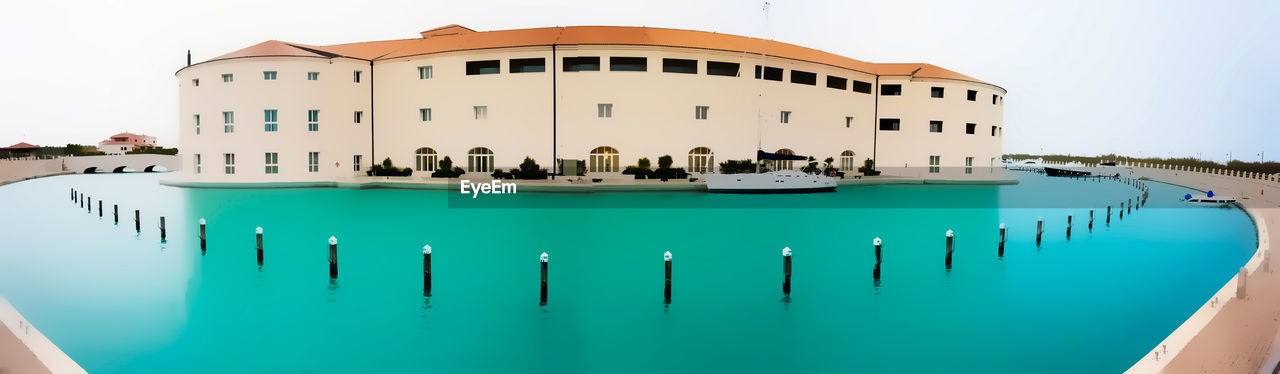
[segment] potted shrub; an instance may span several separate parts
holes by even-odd
[[[864,162],[864,165],[857,170],[867,176],[876,176],[880,175],[880,171],[874,170],[874,161],[868,157]]]

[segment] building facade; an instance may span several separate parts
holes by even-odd
[[[696,173],[711,172],[719,162],[754,158],[756,149],[834,159],[834,166],[851,171],[873,158],[879,166],[995,166],[1001,156],[1003,88],[929,64],[873,64],[784,43],[708,32],[634,27],[563,27],[477,32],[453,25],[421,32],[421,38],[324,46],[269,41],[178,70],[180,145],[183,155],[182,178],[194,182],[286,182],[331,181],[362,175],[369,166],[389,157],[397,166],[415,168],[415,176],[428,176],[445,156],[472,175],[516,167],[528,156],[550,170],[557,160],[583,160],[592,176],[614,177],[641,158],[673,157],[674,165]],[[799,163],[773,166],[800,168]]]
[[[117,155],[122,155],[135,149],[148,148],[156,147],[156,137],[125,132],[110,136],[109,138],[98,143],[98,149],[108,154]]]

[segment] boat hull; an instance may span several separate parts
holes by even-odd
[[[764,194],[806,193],[827,192],[834,191],[837,186],[834,178],[791,171],[778,171],[758,174],[710,174],[704,175],[709,192],[718,193]]]
[[[1072,170],[1068,169],[1064,169],[1048,167],[1044,167],[1044,171],[1047,176],[1063,176],[1072,177],[1089,176],[1092,174],[1089,172]]]

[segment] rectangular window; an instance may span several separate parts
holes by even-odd
[[[603,104],[598,104],[598,118],[612,118],[612,110],[613,104],[601,103]]]
[[[194,154],[194,160],[195,172],[196,174],[200,174],[202,170],[201,169],[202,160],[201,158],[201,154]]]
[[[900,119],[881,118],[879,127],[881,131],[900,131]]]
[[[826,81],[826,86],[829,88],[843,90],[847,88],[847,79],[845,78],[833,76],[828,75]]]
[[[273,109],[264,110],[264,131],[270,132],[274,132],[278,130],[277,110]]]
[[[358,123],[357,124],[361,123],[362,119],[363,112],[361,111],[355,111],[354,114],[354,123]]]
[[[191,82],[192,82],[192,86],[197,87],[199,86],[199,79],[192,79]],[[994,100],[993,98],[993,102],[994,104]]]
[[[783,77],[783,69],[779,68],[756,65],[755,68],[755,79],[761,79],[777,81],[782,81]]]
[[[421,121],[426,122],[431,121],[432,116],[431,109],[432,108],[419,108],[420,116]]]
[[[899,84],[891,84],[887,85],[881,85],[881,96],[900,96],[902,93],[902,86]]]
[[[991,126],[991,136],[996,136],[997,127],[995,126]]]
[[[643,57],[609,57],[610,71],[647,71],[647,58]]]
[[[265,153],[265,174],[278,174],[278,153]]]
[[[976,124],[972,123],[966,123],[966,134],[975,134],[976,132]]]
[[[224,174],[235,174],[235,154],[231,153],[224,153]]]
[[[854,79],[852,86],[852,91],[866,94],[870,94],[872,90],[872,85],[871,83],[855,80]]]
[[[814,73],[795,70],[791,70],[791,83],[803,84],[808,85],[816,85],[816,74]]]
[[[965,160],[965,173],[968,174],[972,174],[973,168],[972,169],[973,163],[973,161],[974,157],[966,157]]]
[[[201,124],[200,120],[200,116],[199,114],[195,114],[194,116],[193,114],[193,120],[195,128],[195,132],[198,136],[200,133],[200,124]]]
[[[790,111],[781,111],[780,116],[780,123],[785,124],[789,123],[789,121],[791,113]]]
[[[500,60],[483,60],[479,61],[470,61],[466,62],[466,75],[480,75],[499,74],[500,70]]]
[[[929,124],[929,131],[932,133],[940,133],[942,132],[943,122],[941,121],[930,121]]]
[[[353,72],[353,79],[354,83],[360,83],[361,79],[361,75],[362,71],[358,71],[358,70]]]
[[[944,98],[944,88],[942,87],[931,87],[931,98]]]
[[[546,58],[526,58],[524,59],[513,59],[509,60],[509,73],[521,73],[546,72]]]
[[[356,171],[361,171],[362,157],[362,155],[353,155],[353,170]]]
[[[307,75],[307,80],[314,81],[318,80],[319,72],[308,72]]]
[[[704,120],[708,119],[709,106],[695,106],[695,119],[700,120]]]
[[[929,158],[929,173],[938,173],[940,170],[940,156],[932,155]]]
[[[277,75],[277,71],[265,71],[263,72],[264,80],[276,80]]]
[[[232,133],[234,130],[234,113],[230,111],[223,111],[222,114],[224,118],[224,133]]]
[[[432,79],[433,77],[433,66],[418,66],[419,80]]]
[[[233,82],[233,74],[222,74],[221,76],[224,83],[228,83]]]
[[[318,152],[308,152],[308,172],[318,172],[319,168],[319,159]]]
[[[995,105],[997,104],[997,101],[998,95],[994,94],[992,96],[992,104]]]
[[[697,60],[679,59],[663,58],[663,72],[670,73],[697,74]]]
[[[318,124],[319,110],[308,110],[307,115],[308,131],[318,131]]]
[[[740,64],[736,63],[712,61],[707,61],[706,69],[708,75],[723,76],[730,76],[735,77],[739,76]]]
[[[848,116],[850,117],[845,117],[846,121],[845,122],[846,128],[851,128],[852,122],[853,124],[854,117]]]
[[[600,58],[593,56],[588,56],[584,57],[563,57],[563,71],[566,72],[593,71],[600,71]]]
[[[970,101],[976,101],[977,94],[977,90],[968,90],[967,93],[967,100]]]
[[[474,116],[476,120],[482,120],[487,119],[487,106],[473,106]]]

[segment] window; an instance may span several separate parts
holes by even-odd
[[[698,147],[689,151],[688,158],[688,163],[689,171],[700,173],[714,172],[715,169],[714,156],[713,152],[707,147]]]
[[[509,73],[521,73],[544,72],[546,71],[546,65],[545,58],[527,58],[523,59],[513,59],[509,60]]]
[[[200,174],[202,170],[201,169],[202,160],[201,158],[201,154],[194,154],[194,160],[195,172],[196,174]]]
[[[693,74],[697,73],[697,60],[663,58],[663,72],[672,73]]]
[[[224,111],[222,113],[224,120],[224,133],[232,133],[234,130],[234,113],[230,111]]]
[[[814,73],[795,70],[791,70],[791,83],[803,84],[808,85],[816,85],[816,74]]]
[[[736,63],[712,61],[707,61],[706,71],[708,75],[727,76],[737,77],[739,74],[740,64]]]
[[[967,93],[967,100],[970,101],[976,101],[977,93],[977,91],[973,90],[968,90]]]
[[[566,72],[593,71],[600,71],[600,57],[592,57],[567,57],[563,58],[563,71]]]
[[[612,118],[612,110],[613,104],[603,103],[597,105],[598,113],[598,118]]]
[[[998,131],[997,135],[999,136],[1002,136],[1003,129],[1002,127],[998,127]]]
[[[902,92],[902,86],[899,84],[893,84],[889,85],[881,85],[881,96],[900,96]]]
[[[278,153],[265,153],[265,174],[278,174]]]
[[[974,157],[966,157],[965,160],[965,173],[968,174],[972,174],[973,167],[973,161]]]
[[[840,165],[839,167],[841,171],[852,171],[856,170],[859,166],[856,161],[856,153],[850,150],[846,150],[841,153],[840,158]]]
[[[224,174],[235,174],[235,154],[231,153],[224,153]]]
[[[355,171],[361,171],[362,166],[362,155],[353,155],[353,163],[352,163],[354,172]]]
[[[194,116],[193,114],[193,121],[195,129],[195,132],[198,136],[200,133],[200,116],[199,114],[195,114]]]
[[[972,123],[966,123],[966,134],[975,134],[976,130],[976,124]]]
[[[425,172],[433,172],[436,170],[437,160],[437,153],[432,148],[426,147],[420,147],[415,152],[415,170]]]
[[[318,152],[308,152],[308,172],[318,172],[319,166],[319,159]]]
[[[476,120],[480,120],[487,119],[487,106],[473,106],[474,116]]]
[[[872,90],[872,84],[867,82],[860,81],[854,80],[852,86],[853,91],[866,94],[870,94]]]
[[[314,81],[318,80],[319,72],[308,72],[307,75],[307,80],[312,81]]]
[[[755,79],[761,79],[777,81],[782,81],[783,73],[783,69],[779,68],[756,65],[755,68]]]
[[[994,94],[992,96],[992,104],[995,105],[997,104],[997,101],[998,95]]]
[[[789,120],[791,113],[790,111],[781,111],[780,116],[780,123],[785,124],[789,123]]]
[[[848,80],[845,78],[833,76],[828,75],[826,81],[826,87],[830,88],[842,90],[846,89]]]
[[[944,98],[944,88],[942,87],[931,87],[931,98]]]
[[[264,110],[264,131],[271,132],[276,132],[278,129],[277,110],[273,109]]]
[[[277,71],[265,71],[263,72],[264,80],[276,80],[277,75]]]
[[[846,128],[851,128],[852,122],[853,124],[854,117],[848,116],[846,117],[845,118],[845,122]]]
[[[991,126],[991,136],[996,136],[997,128],[996,126]]]
[[[354,83],[360,83],[361,79],[361,75],[362,71],[358,71],[358,70],[353,72],[353,79]]]
[[[709,106],[695,106],[695,119],[700,120],[705,120],[708,118]]]
[[[431,121],[432,115],[431,108],[419,108],[420,116],[421,121],[426,122]]]
[[[191,80],[192,86],[197,87],[199,86],[199,79],[193,79]],[[993,99],[993,104],[994,102],[994,97]]]
[[[221,76],[224,83],[228,83],[233,82],[233,74],[222,74]]]
[[[900,119],[882,118],[880,121],[880,125],[879,127],[881,131],[900,131]]]
[[[938,173],[940,170],[940,156],[935,155],[931,155],[929,158],[929,173]]]
[[[478,75],[499,74],[500,70],[500,60],[483,60],[479,61],[470,61],[466,62],[466,75]]]
[[[468,172],[491,172],[493,167],[494,157],[493,152],[487,148],[481,147],[476,147],[468,151]]]
[[[611,147],[605,146],[601,146],[592,150],[589,155],[588,172],[619,172],[619,162],[620,156],[618,151]]]
[[[419,80],[432,79],[433,77],[433,66],[418,66]]]
[[[794,160],[765,160],[766,168],[773,170],[791,170],[794,166]],[[775,153],[781,155],[795,155],[795,152],[786,148],[777,150]]]
[[[929,124],[929,131],[932,133],[940,133],[942,132],[943,122],[941,121],[930,121]]]
[[[308,126],[308,130],[313,132],[318,131],[318,124],[319,110],[308,110],[307,115]]]
[[[610,57],[609,61],[610,65],[610,71],[647,71],[647,58],[643,57]]]
[[[354,123],[361,123],[362,119],[363,112],[361,111],[355,111],[354,114]]]

